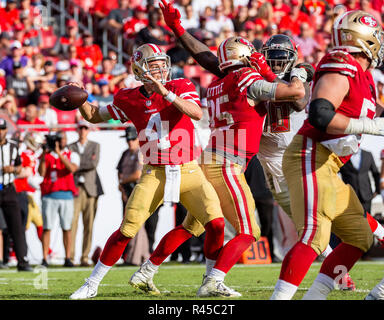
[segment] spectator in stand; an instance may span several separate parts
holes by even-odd
[[[346,7],[348,12],[349,11],[355,10],[359,10],[361,9],[359,0],[346,0],[344,4]]]
[[[100,93],[99,95],[95,95],[95,98],[98,103],[99,108],[104,107],[105,107],[113,102],[113,95],[110,90],[108,80],[104,79],[100,79],[97,83],[100,89]]]
[[[54,46],[50,52],[51,55],[58,56],[65,56],[68,54],[68,50],[71,45],[76,47],[81,46],[82,42],[82,38],[80,37],[79,32],[78,24],[75,19],[71,19],[67,21],[66,30],[66,35],[58,38]]]
[[[83,81],[81,81],[85,84],[90,83],[94,84],[96,83],[95,76],[96,72],[96,68],[94,66],[90,66],[86,65],[83,68]]]
[[[315,31],[320,30],[325,21],[325,13],[331,11],[331,8],[328,3],[324,0],[308,0],[303,2],[303,5],[306,11],[313,21],[313,25],[315,26]]]
[[[185,15],[184,19],[181,19],[183,27],[187,30],[190,29],[195,29],[199,28],[199,17],[195,12],[193,9],[193,6],[190,4],[185,7]]]
[[[282,18],[278,26],[280,30],[280,34],[287,30],[291,32],[293,36],[299,34],[300,32],[300,25],[305,22],[312,26],[312,23],[310,17],[305,13],[300,10],[301,4],[298,0],[291,0],[291,5],[292,7],[290,13]]]
[[[259,1],[257,0],[250,0],[248,4],[248,15],[250,19],[254,19],[256,16],[258,11],[259,5]]]
[[[213,9],[222,4],[221,0],[208,0],[210,1],[204,0],[193,0],[192,5],[194,9],[194,11],[198,13],[200,15],[204,15],[205,13],[205,11],[208,6],[208,4],[210,8]]]
[[[12,40],[9,32],[4,32],[0,33],[0,61],[8,55]],[[0,29],[1,27],[1,18],[0,20]]]
[[[267,29],[267,27],[275,23],[273,19],[273,8],[271,3],[267,2],[264,2],[260,7],[254,20],[253,21],[257,27],[257,25],[259,25],[265,30]],[[268,36],[264,30],[264,35],[270,37],[270,36],[269,34]]]
[[[125,22],[128,18],[132,16],[132,11],[130,7],[130,1],[128,0],[119,0],[119,5],[117,8],[110,11],[107,17],[107,26],[113,29],[115,29],[115,31],[120,31],[123,27]]]
[[[113,79],[112,71],[114,65],[112,59],[108,57],[104,57],[102,60],[102,62],[100,68],[100,72],[95,74],[95,78],[96,82],[103,79],[109,82]],[[111,86],[110,89],[111,92],[113,92],[113,86]],[[98,91],[95,92],[98,93]]]
[[[37,106],[32,104],[29,104],[25,109],[25,113],[24,117],[19,119],[16,123],[18,126],[23,125],[36,125],[41,127],[39,128],[31,128],[35,131],[48,131],[48,130],[44,121],[41,120],[37,117],[39,116]],[[20,129],[21,131],[25,130],[29,130],[27,129]]]
[[[112,64],[112,70],[111,72],[112,76],[118,76],[126,72],[127,70],[127,69],[123,64],[118,62],[117,55],[117,53],[113,50],[109,50],[107,56],[110,60]]]
[[[294,40],[297,46],[301,49],[301,53],[305,61],[310,61],[312,60],[312,56],[315,50],[321,50],[321,48],[319,44],[314,38],[314,31],[308,23],[302,23],[300,27],[300,31],[299,35],[293,37]]]
[[[244,30],[245,23],[248,21],[248,10],[246,6],[240,6],[237,11],[236,15],[232,20],[234,27],[234,31],[238,33],[239,32],[243,30]]]
[[[152,11],[148,13],[148,26],[140,30],[136,38],[136,44],[139,45],[146,43],[152,43],[158,45],[169,45],[169,40],[171,36],[170,32],[163,27],[158,25],[159,19],[159,15],[157,11]]]
[[[100,65],[101,62],[103,57],[102,52],[99,46],[100,45],[98,45],[94,43],[94,39],[91,33],[87,31],[85,31],[82,36],[83,41],[82,45],[77,47],[77,51],[78,57],[85,65],[88,65],[96,67]]]
[[[276,24],[278,25],[280,22],[282,17],[288,15],[291,9],[283,0],[273,0],[273,18]]]
[[[14,62],[13,67],[13,74],[15,75],[10,75],[6,77],[7,89],[8,93],[14,96],[17,100],[18,108],[24,108],[28,101],[28,95],[35,89],[33,81],[29,78],[24,75],[24,69],[20,62]]]
[[[82,65],[80,61],[76,59],[72,59],[69,61],[70,67],[70,71],[69,73],[70,77],[70,81],[73,82],[81,83],[83,78],[83,70]]]
[[[146,10],[143,6],[139,6],[134,9],[134,11],[133,16],[128,18],[124,24],[123,28],[125,37],[129,39],[131,39],[135,38],[138,33],[141,29],[145,28],[148,24],[148,20],[146,14]]]
[[[52,129],[53,127],[57,126],[58,122],[57,114],[55,110],[50,106],[49,101],[49,96],[47,95],[41,95],[38,99],[38,116],[39,120],[40,120],[46,124],[46,126]]]
[[[96,0],[91,12],[94,17],[96,21],[97,26],[99,21],[107,17],[111,10],[118,8],[119,4],[118,5],[118,0],[111,0],[107,1],[103,0]]]
[[[212,32],[216,35],[218,35],[222,29],[222,28],[226,26],[230,28],[232,30],[234,30],[234,28],[232,20],[224,15],[224,10],[222,5],[218,5],[215,9],[215,13],[213,17],[207,20],[206,27],[207,30]]]
[[[27,65],[28,59],[27,57],[23,55],[23,53],[22,44],[18,41],[13,41],[11,45],[10,46],[10,54],[3,58],[3,59],[0,63],[0,68],[4,70],[5,70],[6,75],[8,76],[13,74],[13,66],[15,62],[20,62],[21,66],[24,67]]]
[[[231,19],[233,19],[236,9],[234,4],[233,0],[222,0],[223,12],[224,15]]]
[[[56,88],[56,86],[53,87],[53,86],[49,84],[47,80],[43,77],[42,78],[36,81],[35,83],[35,87],[34,91],[31,92],[28,97],[28,103],[37,105],[39,102],[39,98],[41,95],[45,95],[50,96]]]
[[[16,123],[20,116],[18,110],[15,98],[12,95],[8,94],[5,96],[0,98],[0,109],[2,116],[3,119],[5,114],[8,119],[15,123]]]
[[[80,61],[77,56],[77,47],[74,45],[69,45],[68,48],[68,52],[66,56],[65,56],[67,60],[71,61],[74,60],[78,61],[80,64]]]
[[[47,60],[44,64],[44,80],[46,80],[49,84],[54,85],[56,84],[57,79],[55,71],[55,66],[52,60]]]
[[[13,25],[20,22],[19,16],[20,12],[17,8],[17,1],[15,0],[7,0],[6,3],[7,1],[5,8],[0,8],[0,16],[3,18],[4,22],[2,26],[2,32],[7,31],[11,31]]]
[[[29,0],[20,0],[20,6],[19,8],[20,16],[27,16],[30,18],[33,25],[38,25],[41,23],[41,19],[42,19],[40,10],[38,6],[37,6],[35,2],[34,5],[31,5],[31,1]]]
[[[32,19],[29,15],[21,14],[20,17],[22,28],[23,26],[24,36],[23,41],[28,40],[26,39],[30,40],[31,46],[36,48],[40,47],[42,43],[42,39],[41,30],[39,29],[34,28]]]
[[[91,248],[94,219],[96,215],[96,203],[99,196],[103,194],[102,186],[96,169],[99,161],[100,149],[99,143],[89,140],[88,137],[90,126],[89,122],[83,121],[78,122],[77,132],[79,137],[78,141],[71,144],[67,147],[72,151],[80,155],[80,164],[74,175],[75,184],[78,189],[78,194],[74,200],[74,213],[71,226],[72,234],[71,259],[74,262],[75,254],[76,237],[78,228],[78,220],[81,212],[82,215],[83,229],[82,252],[80,262],[80,266],[89,266],[88,258]]]
[[[58,214],[60,218],[60,224],[63,231],[63,241],[65,252],[65,258],[64,267],[74,267],[73,263],[70,258],[71,248],[71,225],[73,217],[74,205],[74,197],[78,193],[74,181],[73,173],[78,169],[80,162],[78,154],[70,151],[67,147],[67,137],[65,132],[60,131],[48,140],[49,149],[43,148],[38,169],[39,173],[44,179],[41,185],[43,225],[43,258],[42,265],[48,267],[47,261],[50,242],[50,235]]]

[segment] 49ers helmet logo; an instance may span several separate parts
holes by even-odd
[[[136,51],[133,55],[133,61],[138,61],[143,57],[143,53],[140,51]]]
[[[364,16],[360,18],[360,21],[365,25],[371,27],[377,27],[378,23],[377,22],[373,17],[369,16]]]
[[[243,44],[249,46],[253,48],[254,47],[252,43],[250,43],[247,39],[241,38],[239,38],[238,41]]]

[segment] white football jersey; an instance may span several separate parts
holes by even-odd
[[[282,170],[282,161],[284,152],[302,125],[307,116],[305,109],[299,112],[294,111],[289,105],[292,103],[283,102],[275,103],[267,101],[266,104],[267,114],[265,122],[264,129],[261,139],[259,150],[258,157],[263,167],[267,181],[271,190],[275,193],[279,193],[286,189],[285,185],[285,181]]]
[[[305,110],[298,112],[289,107],[290,103],[282,102],[278,104],[269,102],[266,102],[267,110],[267,114],[265,122],[264,129],[261,140],[258,157],[265,160],[270,159],[277,160],[278,158],[282,159],[285,150],[292,140],[294,136],[301,127],[304,121],[307,117],[307,114]]]

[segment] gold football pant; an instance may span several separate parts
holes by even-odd
[[[344,242],[365,251],[369,249],[373,240],[372,233],[367,220],[364,216],[364,210],[357,196],[351,186],[344,183],[338,176],[339,170],[343,164],[337,155],[333,153],[319,143],[301,135],[296,135],[284,154],[283,163],[283,171],[287,181],[290,195],[292,217],[299,235],[300,241],[310,246],[320,255],[329,244],[331,231],[335,234]]]
[[[242,166],[225,159],[220,158],[211,153],[212,161],[206,164],[202,161],[201,167],[206,177],[215,189],[220,201],[221,208],[224,216],[235,229],[237,234],[245,234],[252,235],[257,241],[260,237],[260,229],[256,221],[255,210],[255,203],[250,189],[242,171]],[[188,213],[182,225],[194,235],[204,230],[201,229],[191,215]]]
[[[27,196],[28,200],[28,214],[26,226],[26,230],[28,230],[30,226],[31,222],[32,223],[37,227],[39,227],[43,226],[43,221],[42,214],[39,207],[35,201],[33,195],[28,194]]]
[[[125,210],[125,215],[120,228],[121,233],[126,237],[133,238],[144,223],[155,210],[163,203],[165,179],[165,166],[157,166],[145,165],[143,169],[142,176],[129,197]],[[204,232],[204,226],[214,219],[223,217],[218,196],[212,186],[207,180],[197,162],[198,161],[192,161],[181,166],[180,202],[196,220],[201,223],[195,223],[198,227],[195,234],[193,230],[189,230],[192,234],[197,236]]]

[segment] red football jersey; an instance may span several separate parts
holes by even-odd
[[[257,73],[254,69],[248,68],[242,68],[229,73],[223,78],[215,80],[207,89],[207,99],[212,133],[206,150],[218,153],[229,159],[236,159],[240,158],[241,162],[247,164],[258,151],[264,123],[266,111],[262,104],[259,104],[254,107],[248,103],[247,90],[241,90],[239,84],[240,76],[246,71],[250,69],[253,73]],[[255,80],[263,80],[263,78],[258,74]]]
[[[24,150],[26,151],[22,152],[21,157],[22,167],[30,167],[32,170],[34,176],[36,173],[36,167],[37,161],[35,153],[31,150]],[[21,178],[19,179],[15,179],[14,182],[15,188],[17,192],[27,191],[28,192],[35,192],[35,189],[28,184],[27,178]]]
[[[324,56],[317,66],[313,81],[314,81],[313,88],[322,75],[326,72],[337,72],[348,77],[349,85],[350,86],[348,96],[347,94],[336,112],[351,118],[362,118],[367,117],[373,120],[376,110],[376,98],[375,85],[370,70],[364,71],[354,57],[345,51],[336,50],[330,52]],[[346,135],[335,135],[326,133],[315,128],[310,124],[307,118],[298,133],[307,136],[316,141],[323,141],[340,138]],[[343,157],[342,161],[348,160],[350,157]]]
[[[164,99],[161,95],[154,93],[149,97],[144,95],[143,86],[132,89],[125,88],[118,91],[114,98],[113,104],[107,107],[113,119],[118,120],[124,123],[131,119],[137,130],[144,162],[153,165],[183,164],[198,158],[199,154],[198,148],[195,149],[194,126],[190,118],[178,110],[175,106]],[[199,96],[192,82],[183,78],[168,81],[165,86],[168,90],[174,92],[177,96],[201,106]]]

